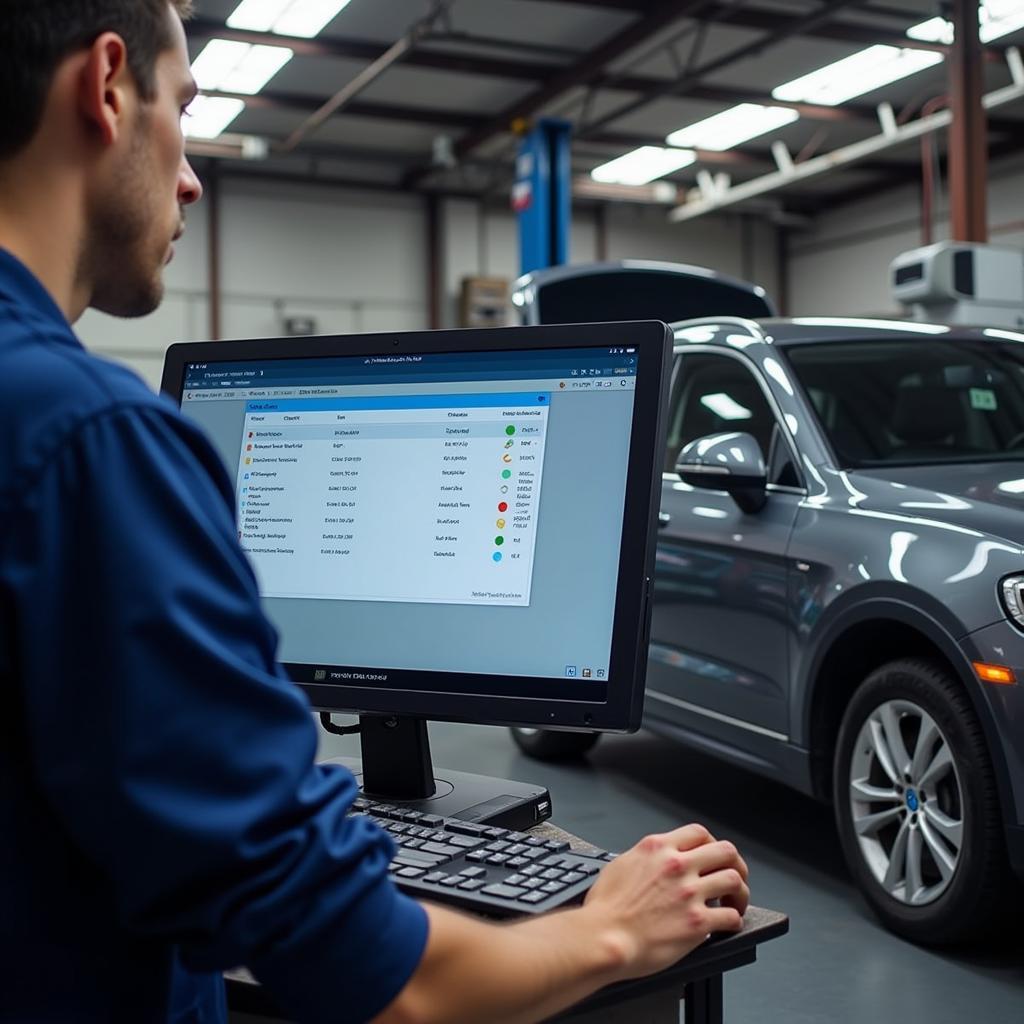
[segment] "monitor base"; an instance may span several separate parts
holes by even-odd
[[[405,807],[409,809],[477,823],[518,830],[525,830],[551,817],[551,798],[547,789],[539,786],[467,773],[438,769],[434,779],[436,790],[432,796],[418,799],[399,799],[393,796],[361,790],[363,796],[368,799]],[[354,757],[333,757],[320,763],[342,764],[352,772],[362,784],[362,759]]]

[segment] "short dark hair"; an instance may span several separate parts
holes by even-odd
[[[128,66],[144,99],[152,99],[155,92],[155,67],[158,56],[172,44],[167,29],[168,7],[172,8],[184,19],[191,14],[193,0],[0,0],[0,159],[10,158],[27,145],[36,133],[55,72],[62,61],[77,50],[87,48],[105,31],[117,32],[126,42]]]

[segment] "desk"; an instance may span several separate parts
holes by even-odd
[[[755,962],[760,944],[786,934],[790,924],[784,914],[752,906],[745,916],[743,929],[738,933],[714,937],[675,965],[652,976],[610,986],[550,1020],[570,1024],[680,1024],[680,1005],[682,1001],[684,1024],[724,1024],[723,973]],[[245,972],[230,972],[227,976],[230,1024],[283,1024],[269,998]],[[576,849],[594,849],[582,840],[547,823],[529,830],[545,838],[556,838],[571,842]]]

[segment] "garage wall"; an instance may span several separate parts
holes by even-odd
[[[790,307],[795,315],[830,314],[868,315],[900,313],[900,307],[889,295],[888,265],[895,256],[920,244],[920,194],[917,185],[882,193],[879,197],[840,208],[835,214],[820,216],[812,230],[793,234],[789,248]],[[1024,159],[995,162],[990,168],[989,221],[992,243],[1024,246]],[[951,236],[946,206],[942,203],[935,224],[934,236],[937,241]]]
[[[297,315],[313,317],[320,333],[425,329],[428,325],[425,208],[418,197],[226,178],[221,184],[221,314],[223,338],[245,338],[280,335],[284,318]],[[571,244],[572,262],[589,262],[599,257],[602,236],[608,259],[644,258],[696,263],[733,275],[752,279],[775,291],[776,279],[774,230],[734,215],[683,226],[667,225],[664,208],[610,207],[603,235],[593,206],[575,211]],[[166,274],[166,300],[153,316],[127,322],[89,311],[78,324],[79,335],[95,351],[129,362],[155,387],[159,382],[164,350],[173,341],[209,338],[207,203],[205,199],[188,213],[188,229]],[[442,202],[442,241],[445,299],[442,312],[446,325],[455,326],[461,279],[474,274],[518,277],[518,248],[515,219],[505,206],[451,198]]]

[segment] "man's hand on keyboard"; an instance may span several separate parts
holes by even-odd
[[[690,825],[662,835],[649,836],[604,868],[582,906],[497,925],[427,903],[430,931],[427,947],[418,969],[394,1002],[374,1022],[381,1024],[535,1024],[613,982],[653,973],[676,962],[705,940],[710,932],[739,930],[748,901],[747,866],[731,844],[717,841],[700,825]]]
[[[636,977],[655,972],[674,963],[704,941],[711,932],[740,930],[749,899],[747,866],[731,842],[719,842],[701,825],[692,824],[665,834],[648,836],[605,868],[587,896],[583,911],[591,916],[596,932],[621,958],[620,978]]]

